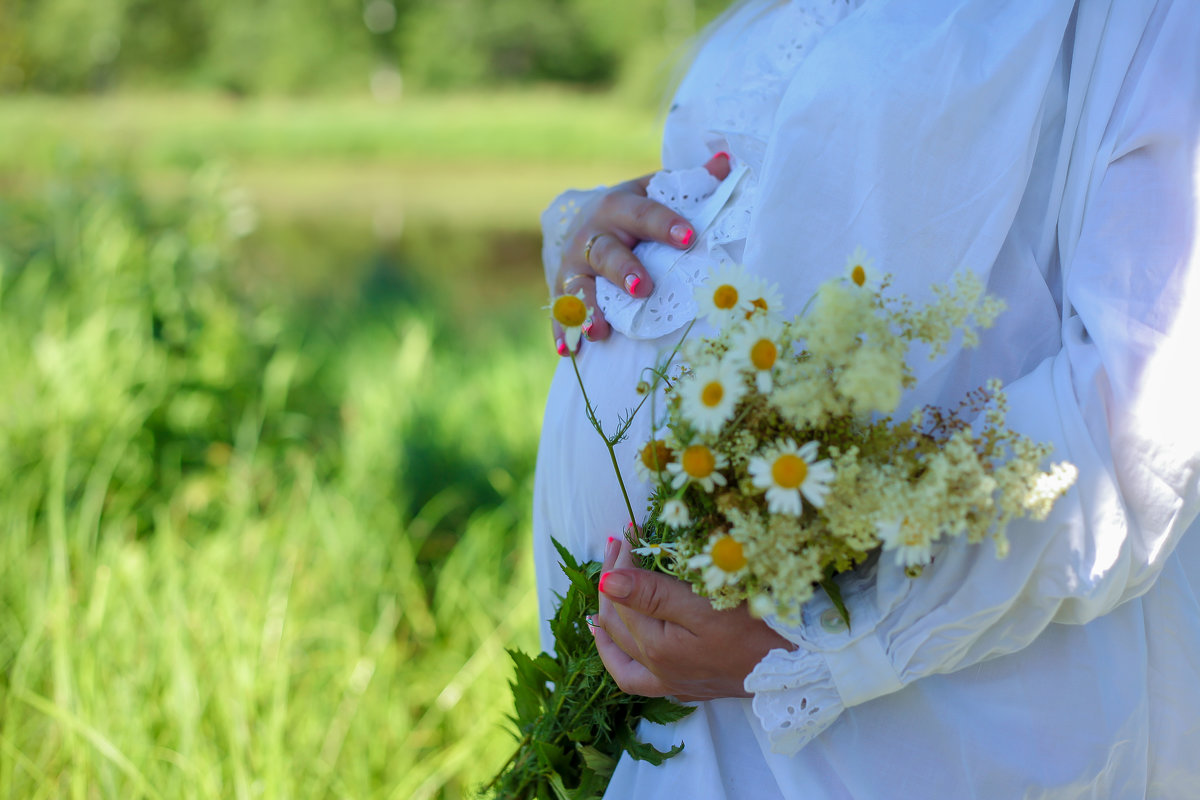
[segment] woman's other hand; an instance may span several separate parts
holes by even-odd
[[[554,286],[555,296],[582,291],[585,303],[593,312],[591,324],[584,332],[587,339],[595,341],[608,338],[610,327],[596,303],[595,278],[601,275],[636,298],[647,298],[653,291],[652,279],[632,251],[639,241],[656,241],[684,250],[693,244],[697,233],[689,221],[665,206],[647,198],[646,190],[651,176],[647,175],[618,185],[598,196],[578,214],[567,232],[562,262],[559,266]],[[730,172],[729,155],[719,152],[705,166],[714,177],[723,180]],[[562,327],[554,321],[553,333],[559,354],[566,356],[568,352]]]
[[[743,680],[770,649],[781,648],[793,649],[791,644],[761,621],[751,617],[745,605],[726,611],[715,611],[708,599],[694,593],[690,585],[666,575],[635,568],[630,545],[622,539],[611,539],[606,550],[598,614],[593,629],[599,654],[619,687],[628,694],[647,696],[671,696],[688,701],[751,696],[743,688]]]

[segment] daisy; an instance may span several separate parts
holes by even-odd
[[[711,537],[704,551],[688,560],[688,568],[701,570],[705,589],[711,593],[726,586],[735,585],[748,573],[748,562],[745,556],[743,545],[726,532],[721,531]]]
[[[724,486],[727,480],[718,470],[727,465],[727,460],[724,455],[715,452],[704,443],[696,443],[685,448],[677,461],[673,461],[667,466],[673,477],[673,488],[678,489],[690,482],[697,484],[706,491],[711,492],[716,485]]]
[[[660,481],[663,477],[662,473],[666,471],[674,456],[673,452],[664,440],[658,439],[647,442],[640,451],[635,462],[636,471],[639,479],[646,483],[654,483]]]
[[[732,416],[737,403],[746,389],[734,365],[728,362],[718,362],[697,367],[690,377],[679,385],[683,414],[699,432],[714,434],[720,431],[725,422]]]
[[[784,440],[749,461],[748,469],[756,487],[766,490],[769,512],[799,516],[803,509],[801,495],[814,507],[821,508],[833,477],[833,469],[830,460],[817,461],[819,443],[812,441],[800,447],[790,440]]]
[[[573,352],[577,349],[582,333],[583,328],[592,315],[592,309],[586,305],[582,290],[574,294],[565,294],[555,298],[551,307],[552,315],[555,321],[562,326],[564,333],[564,340],[569,350]]]
[[[895,552],[895,562],[897,566],[908,568],[928,564],[932,559],[932,539],[926,531],[909,524],[907,518],[897,521],[877,522],[876,528],[884,549]]]
[[[706,282],[696,287],[695,296],[699,314],[716,326],[721,327],[737,318],[739,312],[747,313],[754,309],[750,304],[755,288],[755,282],[741,265],[724,262],[719,265]]]
[[[753,370],[758,391],[763,394],[769,394],[772,388],[772,375],[781,355],[780,343],[782,326],[771,318],[763,316],[755,316],[745,328],[736,335],[730,345],[729,357],[738,363]]]
[[[879,277],[874,269],[874,260],[867,257],[866,251],[859,245],[846,261],[845,276],[850,282],[859,287],[876,288],[879,283]]]
[[[778,290],[775,286],[760,278],[748,276],[745,293],[748,303],[745,318],[749,319],[756,315],[778,315],[782,310],[782,297]]]
[[[655,542],[648,545],[644,545],[634,548],[634,553],[657,560],[664,555],[675,555],[678,547],[672,542]],[[671,499],[666,501],[671,504]]]
[[[663,523],[672,528],[676,529],[680,529],[688,526],[691,522],[690,514],[687,507],[681,499],[677,498],[672,498],[663,505],[661,516]],[[665,549],[672,546],[664,544],[659,546]]]

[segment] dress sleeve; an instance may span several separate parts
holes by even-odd
[[[999,560],[991,548],[946,542],[920,579],[910,580],[885,556],[867,574],[848,577],[842,588],[853,623],[849,630],[821,592],[806,605],[799,626],[772,625],[798,649],[771,651],[744,681],[775,750],[793,754],[832,723],[844,709],[893,692],[927,675],[951,672],[1027,647],[1050,624],[1084,624],[1149,589],[1200,509],[1200,427],[1194,398],[1196,347],[1200,339],[1200,240],[1197,235],[1200,188],[1200,63],[1194,53],[1197,15],[1188,10],[1189,24],[1159,29],[1160,44],[1123,86],[1107,133],[1114,143],[1092,173],[1077,239],[1059,249],[1063,253],[1062,348],[1006,388],[1009,426],[1037,441],[1051,442],[1056,457],[1070,461],[1080,470],[1076,484],[1044,522],[1019,521],[1009,525],[1010,555]]]
[[[562,255],[566,242],[566,234],[573,221],[587,203],[607,190],[608,186],[599,186],[589,190],[568,190],[557,196],[542,213],[540,219],[543,237],[542,259],[547,288],[553,293],[558,269],[562,261]]]

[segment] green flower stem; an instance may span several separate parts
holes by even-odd
[[[628,511],[630,521],[639,537],[641,528],[637,525],[636,519],[615,454],[614,444],[604,432],[588,396],[576,360],[576,356],[573,351],[570,356],[572,364],[585,404],[586,412],[591,423],[604,442],[607,449]]]

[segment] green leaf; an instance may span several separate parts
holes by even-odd
[[[696,710],[695,706],[682,705],[664,697],[665,698],[653,698],[643,702],[639,708],[640,716],[653,723],[660,724],[670,724],[685,718]]]
[[[595,747],[587,745],[578,745],[577,749],[587,768],[597,775],[605,779],[605,784],[613,773],[618,762],[616,758],[602,752]]]
[[[567,732],[566,737],[575,743],[581,743],[591,741],[593,734],[591,726],[586,724],[582,724]]]
[[[566,768],[568,759],[566,752],[561,748],[545,741],[534,741],[532,745],[540,761],[554,773],[561,773]]]
[[[595,605],[594,600],[598,598],[598,590],[595,582],[585,569],[572,569],[563,564],[563,571],[571,583],[571,588],[577,591],[587,601],[586,605],[591,606]]]
[[[536,668],[547,680],[557,683],[563,679],[563,669],[561,664],[550,654],[543,652],[534,659],[533,664]]]
[[[848,630],[850,629],[850,616],[841,593],[840,588],[832,578],[826,578],[818,583],[825,591],[833,604],[838,611]]]
[[[576,796],[564,786],[561,776],[554,774],[549,777],[549,784],[554,792],[555,800],[576,800]]]
[[[651,744],[638,741],[632,731],[627,731],[621,736],[623,749],[633,758],[637,760],[645,761],[655,766],[659,766],[667,760],[682,751],[683,747],[681,743],[664,752],[659,750]]]

